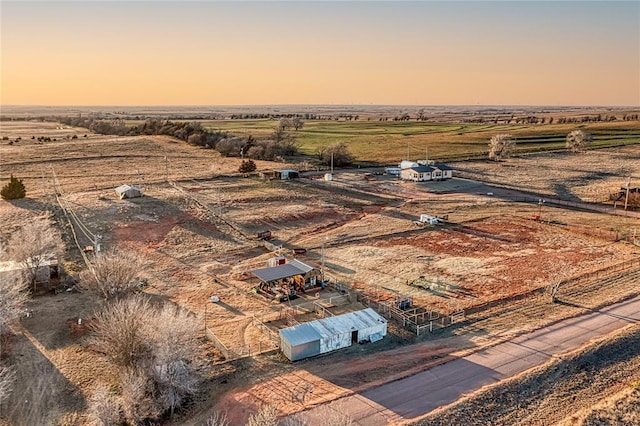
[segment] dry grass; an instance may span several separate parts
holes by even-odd
[[[571,416],[578,410],[593,406],[608,396],[620,391],[626,386],[640,378],[640,356],[637,350],[640,344],[640,326],[634,325],[627,328],[613,337],[605,339],[584,349],[508,380],[482,390],[451,405],[429,414],[414,425],[489,424],[503,425],[510,424],[549,425]],[[596,420],[601,413],[604,420],[610,415],[637,419],[637,396],[632,393],[630,398],[622,403],[622,407],[628,407],[627,414],[623,412],[599,411],[589,414],[585,424],[601,424]],[[634,424],[621,422],[616,424]]]
[[[232,350],[239,351],[269,343],[253,323],[252,317],[275,312],[279,306],[249,292],[254,283],[241,277],[242,272],[265,265],[271,255],[252,237],[255,232],[268,228],[287,246],[309,249],[305,261],[320,266],[322,242],[326,242],[326,267],[333,278],[363,286],[374,284],[414,293],[417,300],[443,309],[467,306],[544,285],[557,270],[555,264],[563,261],[572,272],[632,256],[635,248],[596,239],[571,230],[531,222],[538,207],[516,204],[472,193],[439,195],[427,192],[419,185],[399,183],[385,177],[376,182],[365,182],[359,174],[337,175],[332,185],[306,182],[272,182],[220,176],[237,170],[239,161],[221,158],[210,150],[199,149],[161,137],[120,138],[89,135],[87,139],[63,140],[40,146],[25,140],[14,146],[0,145],[0,157],[10,159],[0,165],[0,177],[20,169],[28,190],[28,199],[0,205],[0,222],[7,224],[3,236],[42,212],[55,209],[48,166],[53,164],[70,204],[92,232],[103,235],[105,247],[121,247],[143,254],[150,270],[148,293],[160,299],[167,299],[198,315],[198,334],[206,324]],[[119,380],[109,363],[87,350],[70,335],[66,320],[90,317],[97,298],[84,292],[36,298],[31,305],[35,315],[21,323],[38,345],[20,339],[15,349],[26,357],[50,362],[71,390],[60,402],[62,417],[84,419],[87,398],[100,383],[117,384]],[[406,337],[400,332],[380,343],[312,361],[329,379],[316,387],[313,400],[325,400],[336,394],[336,382],[355,386],[391,373],[383,366],[395,364],[392,358],[378,359],[380,368],[370,373],[367,363],[354,365],[353,353],[368,358],[377,348],[390,349]],[[568,177],[574,188],[594,188],[611,178],[596,180],[586,171],[594,165],[591,153],[577,157],[550,156],[548,168],[564,168],[566,175],[549,173],[535,185],[549,189],[557,178]],[[235,371],[225,379],[239,387],[298,370],[274,356],[220,367]],[[497,317],[483,323],[488,331],[523,329],[549,308],[541,302],[531,311],[514,309],[492,312]],[[546,213],[567,224],[586,224],[590,227],[633,227],[632,220],[544,207]],[[465,290],[447,297],[408,287],[404,282],[425,273],[448,280]],[[417,230],[411,222],[421,213],[448,214],[453,226]],[[598,152],[595,156],[604,164],[617,159],[621,173],[627,170],[624,159],[639,155],[638,147]],[[123,183],[143,184],[147,197],[133,200],[117,200],[112,188]],[[522,183],[530,179],[536,161],[515,166],[488,164],[496,170],[518,170],[513,179]],[[422,363],[419,350],[407,350],[393,374]],[[50,128],[39,129],[40,123],[20,123],[22,134],[56,131]],[[165,184],[164,154],[169,158],[169,178],[179,181],[182,191]],[[197,398],[206,406],[206,396],[218,396],[220,382],[207,384],[211,393]],[[208,347],[201,351],[213,362],[221,360],[220,352]],[[479,162],[478,173],[486,177],[495,172]],[[259,169],[285,167],[275,163],[259,163]],[[274,394],[266,381],[259,395]],[[342,371],[334,371],[334,361],[342,356]],[[565,309],[557,315],[575,315],[577,308]],[[607,297],[601,293],[593,292],[594,303]],[[209,303],[211,295],[217,295],[223,303]],[[189,198],[195,195],[208,209]],[[281,382],[278,387],[286,390],[290,382]],[[546,262],[532,263],[544,254]],[[615,288],[618,295],[631,289]]]

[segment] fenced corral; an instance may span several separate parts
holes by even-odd
[[[418,335],[423,334],[427,331],[433,332],[464,320],[465,315],[463,310],[456,311],[450,315],[445,315],[435,310],[422,307],[408,306],[403,309],[403,300],[406,300],[400,295],[391,295],[380,290],[375,288],[365,291],[360,291],[356,293],[357,300],[365,306],[371,307],[381,315],[388,319],[396,321],[408,330],[414,332]]]
[[[239,347],[234,350],[229,349],[215,334],[208,326],[205,330],[205,335],[210,342],[221,352],[225,359],[225,361],[230,361],[242,358],[249,357],[265,353],[271,352],[279,348],[279,340],[276,332],[274,337],[270,335],[268,343],[264,343],[259,340],[253,345],[246,344]],[[253,324],[255,325],[264,332],[260,327],[259,322],[254,318]],[[266,327],[263,323],[262,327]]]
[[[229,350],[217,337],[212,330],[205,326],[205,335],[209,341],[211,341],[214,346],[220,351],[227,360],[237,358],[237,354]]]
[[[310,315],[316,318],[324,318],[334,316],[330,309],[336,307],[343,306],[351,303],[351,297],[348,292],[343,294],[338,295],[327,298],[314,300],[298,304],[282,305],[272,312],[264,313],[259,316],[253,315],[252,324],[267,337],[268,341],[278,348],[280,343],[280,338],[277,329],[280,326],[292,326],[301,324],[301,317],[307,317],[306,321]]]

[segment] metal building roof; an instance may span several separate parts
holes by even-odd
[[[293,265],[305,273],[306,273],[314,269],[313,267],[299,260],[295,259],[294,259],[289,262],[290,265]]]
[[[349,333],[356,330],[360,330],[373,327],[388,321],[371,308],[366,309],[336,316],[324,318],[295,326],[279,330],[280,334],[293,346],[305,343],[327,337]]]
[[[297,275],[301,275],[307,272],[302,270],[296,266],[290,263],[286,264],[280,265],[274,267],[270,267],[257,269],[251,271],[251,273],[260,279],[266,282],[278,280],[279,279],[291,277]]]
[[[304,344],[309,342],[316,341],[320,340],[322,337],[314,327],[309,323],[305,323],[279,330],[280,335],[292,346],[296,346]]]

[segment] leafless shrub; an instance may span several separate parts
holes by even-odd
[[[140,297],[132,297],[132,298],[117,300],[110,304],[102,311],[96,314],[95,319],[91,324],[94,334],[91,342],[97,350],[103,353],[115,364],[122,367],[130,367],[137,364],[148,355],[150,348],[149,336],[147,332],[148,324],[153,318],[153,309],[146,298]]]
[[[38,272],[49,256],[57,257],[62,253],[64,246],[59,232],[53,226],[49,218],[41,217],[32,221],[25,225],[17,231],[13,233],[7,244],[7,255],[13,260],[22,264],[25,277],[35,292],[38,275]]]
[[[271,405],[265,405],[259,410],[250,416],[245,426],[278,426],[278,419],[277,417],[278,409]]]
[[[0,278],[0,335],[5,332],[9,323],[19,317],[23,314],[27,298],[26,292],[27,284],[22,274],[16,271],[11,271],[3,274]],[[0,354],[4,351],[0,347]]]
[[[495,161],[499,161],[503,158],[509,156],[515,147],[515,142],[510,135],[506,134],[499,134],[494,136],[490,139],[489,146],[489,158]]]
[[[64,387],[59,371],[44,357],[36,361],[19,365],[14,365],[12,368],[15,374],[13,389],[0,409],[0,413],[12,424],[19,425],[41,425],[58,424],[58,419],[61,412],[60,401],[60,393]]]
[[[573,152],[581,152],[585,151],[588,146],[592,140],[592,135],[581,130],[574,130],[567,135],[566,140],[566,147]]]
[[[102,426],[110,426],[122,424],[122,411],[120,398],[111,391],[106,386],[102,385],[95,389],[88,401],[89,413],[98,424]]]
[[[181,406],[187,398],[197,392],[201,377],[197,361],[198,347],[196,319],[186,311],[172,304],[157,306],[151,304],[143,297],[138,295],[125,299],[116,300],[97,315],[93,328],[95,332],[92,342],[96,348],[107,355],[116,365],[124,367],[123,386],[123,409],[127,418],[140,411],[140,407],[133,405],[136,398],[141,399],[144,389],[144,395],[151,395],[154,409],[159,413],[167,411],[173,413],[175,409]],[[149,404],[145,403],[142,412],[152,413]]]
[[[195,355],[198,345],[196,332],[197,328],[194,317],[187,312],[174,305],[164,304],[160,310],[156,311],[152,322],[155,326],[151,334],[152,338],[152,345],[151,356],[147,363],[147,369],[156,385],[158,401],[163,410],[170,410],[171,413],[182,404],[185,398],[196,393],[200,380],[200,376],[197,370]]]
[[[329,406],[325,405],[315,409],[316,416],[322,419],[323,426],[353,426],[354,423],[351,417],[347,414],[336,410]],[[281,426],[311,426],[312,422],[308,419],[307,414],[303,412],[287,417],[281,422]]]
[[[227,413],[222,413],[216,412],[211,416],[210,416],[206,423],[206,426],[229,426],[231,425],[226,414]]]
[[[12,368],[4,365],[0,365],[0,404],[2,404],[9,396],[12,390],[15,378],[15,374]]]
[[[142,370],[135,368],[128,368],[122,376],[122,382],[121,403],[124,417],[128,424],[135,425],[141,424],[147,419],[154,419],[158,417],[161,411],[154,400],[153,395],[153,383],[146,374]]]
[[[125,251],[113,250],[111,251],[98,253],[91,262],[92,270],[84,270],[80,278],[83,287],[95,292],[106,299],[109,299],[130,294],[134,292],[138,289],[139,277],[144,268],[144,263],[141,257],[137,253],[130,251]]]
[[[352,426],[354,423],[350,416],[346,414],[330,408],[328,408],[322,413],[324,413],[322,417],[323,421],[326,426]]]
[[[338,167],[353,164],[354,158],[349,150],[348,146],[343,142],[338,142],[322,148],[317,151],[318,158],[323,164],[328,165],[332,164]]]
[[[311,424],[306,418],[305,413],[296,413],[285,418],[280,422],[280,426],[311,426]]]

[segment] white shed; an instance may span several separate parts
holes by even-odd
[[[116,193],[120,199],[135,198],[143,196],[143,191],[138,188],[134,186],[130,185],[122,185],[114,189]]]
[[[299,171],[295,170],[287,169],[283,169],[281,170],[277,170],[275,173],[276,177],[279,177],[279,179],[284,180],[295,179],[299,178]]]
[[[387,333],[387,320],[370,308],[332,317],[325,318],[279,330],[282,351],[289,360],[294,361],[347,347],[353,343],[374,342],[383,338]]]

